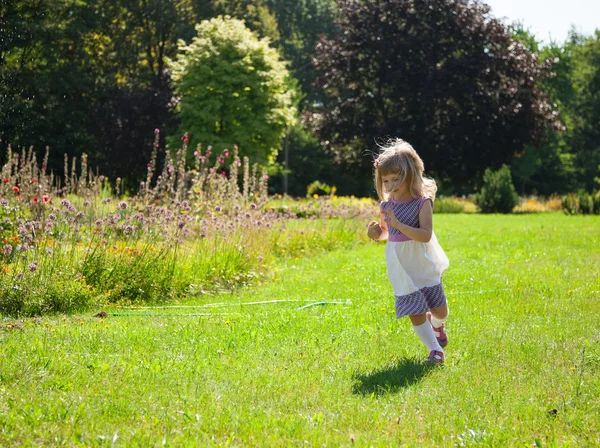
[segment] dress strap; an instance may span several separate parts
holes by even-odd
[[[428,197],[425,197],[421,198],[419,203],[419,207],[418,209],[420,213],[421,209],[426,201],[430,201],[431,203],[431,205],[433,210],[434,203],[432,198]]]

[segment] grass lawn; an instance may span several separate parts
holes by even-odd
[[[107,319],[92,318],[99,309],[84,315],[0,322],[0,446],[303,446],[596,446],[600,444],[600,344],[598,301],[600,297],[600,217],[588,216],[568,217],[558,213],[529,215],[435,215],[436,232],[452,263],[444,281],[450,304],[449,341],[446,366],[430,369],[421,362],[427,354],[406,319],[395,320],[392,296],[384,268],[383,244],[369,243],[350,251],[335,251],[317,257],[281,262],[270,282],[255,288],[180,304],[187,308],[106,309]],[[313,301],[338,302],[302,308]],[[277,299],[287,302],[247,304]]]

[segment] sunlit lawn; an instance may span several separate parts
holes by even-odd
[[[568,217],[558,213],[519,216],[435,215],[436,232],[452,263],[444,279],[452,311],[448,323],[450,339],[445,367],[428,369],[421,362],[426,355],[406,319],[394,319],[393,302],[383,263],[383,244],[368,244],[315,257],[281,262],[270,281],[232,295],[206,296],[179,304],[181,308],[106,309],[107,319],[91,317],[99,308],[83,316],[51,317],[26,321],[2,320],[0,336],[0,446],[38,445],[91,446],[408,446],[597,446],[600,442],[600,344],[597,304],[600,296],[600,217]],[[300,308],[315,302],[336,302]]]

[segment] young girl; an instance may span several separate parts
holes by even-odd
[[[426,346],[429,351],[428,362],[443,363],[445,358],[443,349],[449,341],[443,324],[448,316],[448,307],[441,281],[442,273],[449,267],[449,260],[438,243],[434,233],[432,224],[433,202],[437,189],[435,181],[423,176],[424,164],[412,146],[406,142],[398,139],[389,143],[374,162],[375,172],[375,185],[380,201],[382,222],[372,221],[368,228],[368,236],[374,240],[388,240],[385,250],[388,276],[395,294],[395,308],[397,318],[408,315],[419,338]]]

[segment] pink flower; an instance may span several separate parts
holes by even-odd
[[[50,201],[50,197],[47,195],[43,195],[42,198],[44,204],[48,204]]]
[[[159,134],[160,133],[160,129],[158,128],[157,127],[154,131],[155,134]]]

